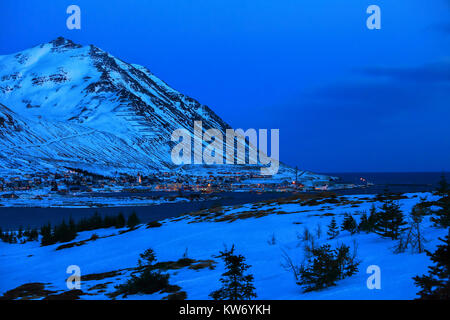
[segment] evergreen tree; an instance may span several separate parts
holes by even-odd
[[[69,237],[73,239],[76,238],[77,234],[77,227],[73,219],[71,217],[69,220],[69,228],[68,226]]]
[[[222,274],[220,281],[223,285],[221,289],[214,291],[209,295],[215,300],[249,300],[256,297],[255,289],[253,285],[253,275],[244,273],[251,267],[245,263],[245,257],[241,255],[234,255],[234,245],[230,251],[225,250],[220,256],[224,260],[227,271]]]
[[[144,293],[145,294],[152,294],[168,288],[169,286],[169,274],[163,274],[159,271],[154,271],[154,264],[156,261],[156,255],[152,249],[148,249],[142,254],[140,254],[140,259],[138,260],[138,264],[140,271],[138,274],[131,274],[131,278],[125,283],[114,287],[117,289],[114,295],[122,295],[125,297],[130,294]]]
[[[357,224],[355,220],[351,215],[346,213],[344,217],[344,220],[342,224],[341,229],[343,231],[348,231],[352,234],[356,233],[357,231]]]
[[[124,216],[122,212],[120,212],[117,217],[115,227],[118,228],[122,228],[124,227],[126,222],[125,223],[125,219]]]
[[[369,219],[366,213],[363,213],[361,217],[360,224],[359,222],[358,229],[359,231],[368,232],[372,231],[371,230],[370,226]]]
[[[140,224],[140,221],[136,213],[133,211],[131,215],[128,218],[127,222],[127,226],[128,228],[132,228]]]
[[[377,208],[373,203],[371,208],[370,209],[370,213],[368,217],[366,213],[363,213],[361,217],[361,221],[359,222],[358,229],[360,231],[369,232],[373,232],[377,223],[378,217]]]
[[[312,256],[307,266],[302,265],[300,268],[300,277],[297,284],[303,287],[305,292],[323,289],[332,286],[334,286],[339,277],[339,270],[334,257],[334,253],[329,244],[326,244],[320,247],[312,249]]]
[[[429,267],[428,275],[425,275],[414,277],[415,284],[422,289],[417,295],[420,295],[420,299],[433,300],[450,300],[450,228],[449,233],[444,239],[439,239],[444,243],[439,245],[434,253],[426,252],[427,254],[436,265]]]
[[[88,222],[86,218],[83,218],[79,220],[77,224],[76,222],[76,228],[77,232],[80,232],[88,230]]]
[[[52,239],[51,244],[53,244],[57,242],[58,240],[58,228],[56,224],[55,226],[53,226],[51,234],[52,235]]]
[[[379,215],[378,217],[377,206],[376,208],[375,204],[372,204],[369,215],[368,220],[368,228],[369,232],[373,232],[377,223]]]
[[[439,182],[439,186],[437,190],[439,194],[447,194],[449,191],[449,186],[446,180],[445,174],[443,173],[442,172],[441,179]]]
[[[399,236],[401,231],[401,227],[406,224],[404,221],[403,214],[401,210],[399,205],[391,201],[385,201],[380,211],[377,215],[377,219],[376,224],[374,228],[374,232],[384,237],[391,238],[393,240],[397,240]]]
[[[441,208],[439,210],[435,212],[436,217],[432,217],[431,220],[437,225],[441,227],[446,228],[450,227],[450,195],[446,194],[445,196],[440,199],[435,204]]]
[[[50,222],[46,225],[42,226],[40,232],[42,237],[41,240],[41,245],[44,246],[49,245],[54,243],[54,241],[52,233],[52,228]]]
[[[329,244],[325,244],[320,247],[312,249],[312,253],[306,264],[300,266],[298,273],[299,274],[297,284],[303,287],[304,292],[319,290],[336,285],[336,281],[351,276],[357,272],[360,262],[356,258],[356,246],[353,254],[350,254],[350,247],[343,244],[339,246],[336,250],[333,250]]]
[[[327,234],[329,238],[329,239],[333,239],[337,237],[339,234],[339,229],[336,222],[336,219],[333,217],[331,222],[329,226],[328,224],[328,229]]]
[[[356,254],[357,256],[356,249],[356,242],[353,253],[350,253],[350,247],[342,243],[336,250],[336,264],[338,268],[339,272],[339,279],[343,279],[351,276],[358,271],[358,266],[361,262],[357,260]]]
[[[90,230],[92,230],[99,229],[103,227],[103,220],[100,214],[96,211],[92,217],[91,216],[90,222],[91,220],[90,226]]]
[[[113,216],[107,215],[105,217],[104,215],[102,226],[103,224],[103,228],[107,228],[112,227],[116,225],[116,219],[118,218]]]
[[[68,242],[74,239],[76,235],[76,233],[74,234],[70,231],[69,227],[64,220],[63,220],[61,224],[57,226],[55,226],[54,237],[57,243],[58,242]]]

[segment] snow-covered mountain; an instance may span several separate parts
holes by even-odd
[[[82,46],[63,38],[59,38],[51,42],[11,55],[0,57],[0,102],[15,112],[39,123],[37,130],[55,125],[53,133],[68,146],[64,155],[50,146],[45,150],[50,154],[57,153],[51,160],[61,161],[64,156],[69,161],[82,161],[85,156],[87,163],[98,158],[102,164],[102,157],[98,153],[109,153],[110,165],[141,171],[147,171],[155,169],[165,169],[171,167],[169,142],[171,133],[176,129],[184,127],[192,132],[193,120],[202,120],[206,127],[226,128],[227,126],[213,111],[194,100],[179,93],[154,76],[144,67],[128,64],[92,45]],[[87,155],[78,155],[78,145],[91,145],[90,139],[98,142],[91,147]],[[18,159],[28,155],[33,156],[35,151],[24,152],[20,150],[14,158]],[[44,134],[40,139],[27,143],[33,145],[48,142]],[[113,153],[102,149],[114,149]],[[39,162],[48,162],[41,158]],[[102,144],[101,140],[108,143]]]
[[[208,107],[174,90],[144,67],[127,63],[92,45],[82,46],[61,37],[55,40],[12,55],[0,56],[0,126],[1,142],[0,167],[4,170],[34,170],[63,166],[77,167],[99,172],[138,172],[149,173],[158,170],[174,170],[170,157],[172,146],[170,136],[175,129],[184,128],[192,133],[194,120],[202,120],[204,129],[217,128],[224,134],[229,126]],[[279,173],[292,175],[293,170],[283,165]]]
[[[33,120],[22,117],[0,103],[0,147],[2,151],[0,155],[0,163],[5,169],[9,168],[13,171],[22,171],[31,168],[37,169],[44,168],[52,169],[56,166],[83,167],[97,171],[108,171],[112,168],[121,171],[131,168],[125,164],[140,166],[144,166],[145,162],[152,163],[152,158],[145,154],[140,155],[123,140],[112,134],[76,124],[58,121]]]

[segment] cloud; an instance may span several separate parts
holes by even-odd
[[[450,57],[447,60],[436,63],[426,65],[417,67],[379,67],[369,67],[359,70],[363,74],[375,78],[384,77],[396,81],[404,81],[424,83],[445,83],[450,84]]]
[[[358,71],[352,77],[345,81],[329,84],[315,89],[307,94],[302,95],[297,104],[298,115],[306,111],[308,115],[308,121],[301,121],[303,126],[310,127],[319,122],[328,127],[344,127],[350,125],[357,128],[363,128],[369,125],[376,126],[392,122],[398,123],[406,129],[418,123],[425,118],[439,126],[443,126],[444,119],[450,117],[450,62],[443,62],[408,68],[392,67],[368,67]]]

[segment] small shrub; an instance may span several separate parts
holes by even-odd
[[[144,253],[140,255],[140,259],[138,261],[138,266],[141,271],[138,275],[132,274],[130,279],[124,284],[116,286],[116,291],[113,296],[122,295],[125,297],[128,295],[141,293],[146,294],[152,294],[163,290],[169,286],[169,275],[153,270],[154,263],[156,262],[156,257],[154,251],[151,249],[147,249]]]
[[[186,300],[187,298],[187,293],[184,291],[180,291],[178,292],[172,293],[168,295],[165,299],[170,300]]]
[[[394,253],[400,253],[405,252],[409,247],[412,253],[421,253],[425,251],[424,244],[426,240],[423,236],[421,228],[421,223],[423,219],[424,213],[418,206],[414,206],[411,213],[411,218],[406,228],[400,234],[398,243],[395,248]]]
[[[353,275],[358,271],[358,266],[360,263],[356,258],[356,245],[353,254],[350,254],[350,248],[343,244],[336,249],[333,250],[329,244],[325,244],[320,247],[312,249],[311,256],[306,263],[297,268],[298,276],[297,284],[303,287],[304,292],[319,290],[336,285],[336,281],[340,280]]]
[[[116,292],[117,295],[122,295],[125,297],[128,295],[141,293],[144,294],[152,294],[161,291],[169,285],[169,274],[162,274],[159,272],[152,271],[149,269],[145,269],[137,276],[132,274],[130,279],[124,284],[116,286],[117,291]]]
[[[147,223],[147,228],[155,228],[160,227],[163,225],[159,222],[157,221],[154,221]]]
[[[97,241],[95,240],[99,239],[99,235],[95,233],[93,233],[90,238],[91,241]]]

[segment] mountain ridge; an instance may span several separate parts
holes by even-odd
[[[59,37],[51,41],[14,54],[0,56],[0,103],[17,117],[22,123],[26,124],[27,134],[36,139],[36,145],[40,140],[36,138],[41,134],[43,139],[50,139],[68,132],[75,133],[65,139],[65,149],[61,141],[46,145],[48,150],[37,152],[37,157],[40,161],[32,161],[34,152],[10,153],[9,158],[32,164],[24,166],[31,170],[38,170],[41,164],[46,168],[69,162],[72,166],[104,173],[124,171],[130,173],[150,173],[180,169],[171,162],[171,135],[174,130],[182,128],[193,134],[193,121],[202,121],[203,129],[216,128],[225,136],[225,130],[232,128],[210,108],[172,88],[158,78],[146,67],[126,62],[93,45],[83,46],[65,38]],[[181,172],[203,175],[206,167],[211,171],[211,166],[181,166]],[[227,166],[227,170],[258,169],[259,165],[236,165],[232,166],[216,165],[221,169]],[[281,164],[280,173],[290,179],[293,174],[293,169]],[[84,137],[99,149],[106,148],[105,154],[98,154],[80,137]],[[27,138],[18,138],[16,133],[2,143],[3,147],[7,150],[7,143],[14,144],[12,137],[22,141]],[[0,167],[7,171],[12,165],[7,161],[0,162]],[[77,146],[83,146],[84,157],[78,157],[76,153]],[[56,129],[51,135],[43,132],[52,126]],[[95,158],[105,163],[96,168]],[[71,158],[79,160],[72,164]],[[54,157],[50,159],[41,153]],[[107,162],[106,155],[112,157]]]

